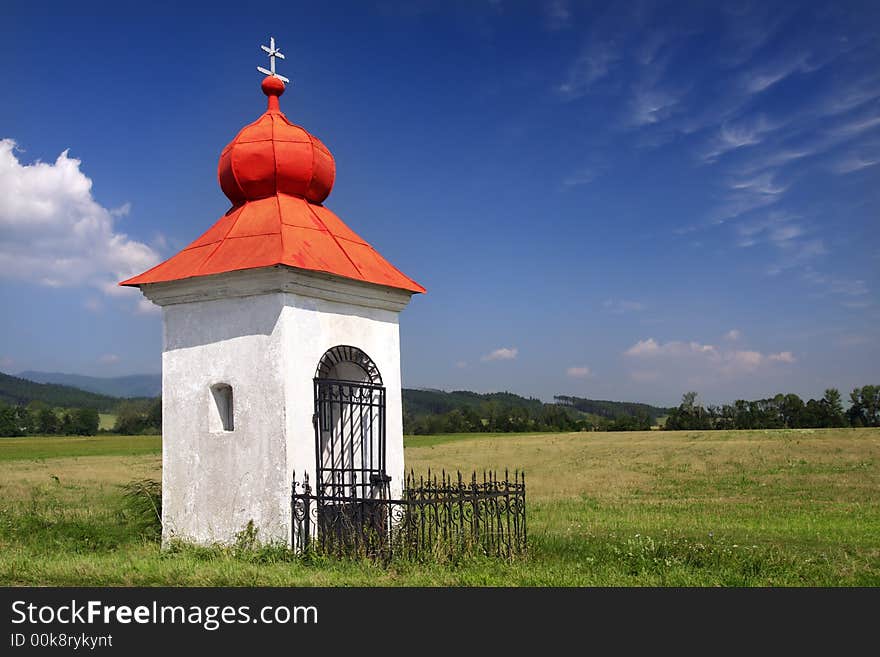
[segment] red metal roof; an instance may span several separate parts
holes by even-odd
[[[418,293],[425,292],[424,288],[394,267],[332,212],[321,204],[329,194],[335,178],[335,164],[331,154],[322,143],[303,129],[290,123],[279,108],[278,98],[284,91],[284,84],[275,77],[266,77],[261,87],[269,98],[269,109],[256,121],[243,129],[222,152],[218,168],[219,184],[234,206],[204,234],[179,253],[153,268],[119,284],[130,286],[171,281],[226,272],[279,265],[320,272]]]

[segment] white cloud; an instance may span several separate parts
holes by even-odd
[[[651,338],[639,341],[623,353],[627,356],[636,357],[679,356],[690,354],[695,354],[716,353],[716,348],[711,345],[694,342],[688,342],[672,341],[662,344]]]
[[[566,372],[569,377],[576,378],[583,378],[587,377],[591,375],[591,371],[589,367],[583,366],[576,366],[574,367],[569,367]]]
[[[455,367],[459,369],[463,369],[467,367],[467,362],[463,360],[462,360],[455,362]]]
[[[107,365],[111,365],[116,364],[120,361],[120,357],[116,354],[109,353],[103,355],[99,357],[98,361],[103,364]]]
[[[488,361],[507,360],[511,360],[516,358],[518,354],[518,348],[499,348],[481,357],[481,361],[488,362]]]
[[[92,182],[80,169],[81,161],[68,156],[66,149],[53,163],[36,162],[24,165],[17,157],[15,141],[3,138],[0,143],[0,276],[55,287],[91,287],[109,294],[127,294],[116,282],[150,268],[159,261],[159,255],[148,245],[131,239],[115,230],[114,219],[125,215],[131,210],[128,203],[112,211],[104,207],[92,197]]]
[[[611,312],[619,314],[630,312],[635,312],[645,310],[645,304],[641,302],[629,300],[614,300],[610,299],[603,302],[603,307]]]
[[[140,314],[161,314],[161,307],[151,302],[145,297],[141,297],[138,301],[136,308],[136,312]]]
[[[4,370],[8,371],[14,366],[15,360],[8,356],[2,355],[0,358],[0,367]]]
[[[109,213],[114,217],[124,217],[129,215],[131,211],[131,202],[125,202],[122,206],[109,210]]]
[[[731,341],[738,341],[742,336],[741,330],[736,329],[732,329],[726,333],[725,332],[724,338]]]
[[[663,374],[675,380],[683,379],[704,381],[711,377],[729,377],[752,373],[769,363],[794,363],[796,360],[790,350],[766,355],[756,350],[728,349],[700,343],[696,341],[672,341],[661,343],[651,337],[637,342],[623,353],[632,362],[652,362],[663,367]],[[631,376],[638,372],[646,371],[638,368]]]

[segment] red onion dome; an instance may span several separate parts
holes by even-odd
[[[332,155],[322,142],[302,128],[291,123],[280,110],[278,99],[285,90],[284,83],[276,77],[269,76],[264,79],[261,86],[268,99],[268,109],[258,120],[242,129],[223,150],[218,164],[218,176],[221,188],[234,206],[279,194],[299,196],[314,204],[321,204],[329,195],[335,179],[335,163]]]

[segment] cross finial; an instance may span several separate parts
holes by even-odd
[[[273,76],[285,83],[290,83],[289,79],[277,73],[275,69],[276,58],[285,59],[285,56],[281,53],[280,49],[276,48],[274,37],[270,37],[270,46],[261,45],[261,49],[267,53],[270,61],[270,69],[258,66],[257,70],[267,76]]]

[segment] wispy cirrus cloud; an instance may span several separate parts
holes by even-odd
[[[741,247],[751,247],[768,241],[779,246],[784,243],[798,238],[806,234],[806,229],[799,223],[799,217],[790,213],[780,212],[771,212],[763,216],[738,223],[736,227],[736,231],[739,237],[737,245]]]
[[[854,137],[864,132],[880,127],[880,114],[870,114],[853,118],[853,119],[839,124],[832,128],[830,134],[841,137]]]
[[[775,172],[766,172],[749,178],[732,178],[727,180],[725,184],[726,188],[724,199],[711,213],[709,218],[712,224],[720,224],[756,210],[778,203],[788,188],[777,181]]]
[[[597,169],[585,167],[579,169],[563,179],[562,185],[567,188],[576,187],[589,184],[595,180],[599,172]]]
[[[845,307],[852,308],[863,308],[872,305],[869,298],[870,290],[866,280],[859,278],[850,278],[841,276],[825,274],[810,268],[803,273],[802,277],[813,289],[816,294],[831,296],[841,299],[840,303]]]
[[[821,261],[829,269],[836,267],[834,255],[840,241],[828,228],[835,223],[821,214],[837,211],[826,203],[803,204],[805,186],[815,185],[817,176],[870,174],[880,163],[880,148],[870,146],[880,131],[880,76],[870,64],[880,53],[876,39],[845,16],[752,4],[709,10],[719,28],[707,27],[705,15],[696,20],[671,20],[653,7],[612,7],[587,29],[584,49],[573,53],[570,65],[562,68],[557,93],[569,102],[582,102],[591,116],[609,116],[604,127],[618,135],[613,144],[638,149],[680,148],[693,154],[695,169],[703,169],[711,193],[704,210],[674,232],[680,235],[700,230],[708,233],[700,242],[709,243],[713,230],[722,248],[766,245],[750,252],[749,259],[767,259],[757,267],[768,275],[807,271]],[[588,165],[565,178],[562,189],[596,183],[596,172]],[[700,62],[693,55],[701,40],[691,37],[709,31],[717,43]],[[805,14],[814,28],[821,25],[822,39],[803,28]],[[847,299],[851,307],[864,303],[862,299]]]
[[[803,52],[796,52],[785,54],[770,61],[760,62],[741,74],[741,84],[746,91],[751,94],[761,93],[794,74],[800,72],[809,73],[821,66],[821,62],[811,60],[811,54]]]
[[[564,99],[575,99],[586,95],[596,83],[609,75],[615,65],[622,59],[615,42],[603,41],[597,41],[586,46],[579,56],[570,65],[564,80],[557,87],[557,91]]]
[[[680,98],[669,89],[652,87],[650,88],[636,88],[630,100],[630,122],[635,126],[644,126],[658,123],[668,118],[680,102]]]
[[[715,134],[709,141],[700,157],[705,163],[713,163],[726,154],[739,149],[760,144],[769,133],[778,128],[778,124],[773,124],[764,114],[755,117],[722,123]]]
[[[567,0],[552,0],[542,4],[544,15],[544,19],[546,28],[552,31],[556,31],[571,28],[573,21],[573,16],[570,4]]]

